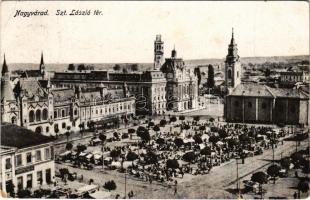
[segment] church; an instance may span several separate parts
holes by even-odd
[[[227,122],[242,123],[253,123],[274,124],[309,125],[309,94],[297,88],[274,88],[256,83],[241,83],[242,70],[236,42],[235,43],[234,33],[232,33],[231,41],[228,47],[228,53],[225,62],[225,82],[228,93],[225,97],[224,110],[224,116]]]

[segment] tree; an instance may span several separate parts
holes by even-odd
[[[213,143],[214,144],[215,144],[221,139],[217,136],[213,135],[209,137],[209,142]]]
[[[174,142],[177,147],[180,148],[184,143],[183,139],[179,138],[175,138]]]
[[[160,121],[160,126],[164,127],[167,123],[168,122],[164,119],[163,119],[161,120]]]
[[[153,129],[155,132],[159,132],[160,131],[160,127],[157,125],[156,124],[153,128]]]
[[[121,67],[120,66],[119,64],[115,64],[113,68],[114,71],[119,71]]]
[[[137,159],[138,159],[138,155],[134,152],[130,151],[130,153],[129,151],[126,157],[127,160],[129,161],[133,161]]]
[[[121,151],[119,150],[113,149],[110,153],[110,155],[114,160],[121,155]]]
[[[110,181],[105,182],[104,186],[103,187],[108,190],[109,190],[110,193],[111,190],[115,190],[117,188],[116,183],[112,180]]]
[[[149,127],[151,127],[155,125],[156,124],[152,121],[151,120],[148,124]]]
[[[207,87],[209,88],[213,88],[215,84],[214,77],[214,69],[212,65],[208,65],[208,74]]]
[[[82,71],[87,69],[86,68],[84,64],[79,64],[78,67],[78,71]]]
[[[190,163],[194,161],[196,158],[196,156],[194,152],[192,151],[186,153],[182,156],[183,160],[187,161],[185,162],[190,162]]]
[[[194,74],[197,76],[198,82],[198,87],[200,85],[201,81],[201,74],[202,76],[200,69],[200,67],[196,67],[194,70]]]
[[[280,162],[280,165],[287,170],[289,169],[291,162],[289,158],[282,158]]]
[[[279,177],[280,168],[281,170],[280,166],[276,165],[272,165],[268,167],[267,170],[267,174],[271,176],[271,178],[272,176],[274,181],[273,182],[275,185],[275,179],[278,175]]]
[[[127,68],[123,68],[122,71],[124,73],[128,73],[128,69]]]
[[[72,150],[73,146],[72,143],[67,143],[65,148],[67,148],[65,149],[69,151]]]
[[[131,70],[134,71],[138,71],[138,64],[132,64],[131,66]]]
[[[202,138],[197,134],[196,133],[193,137],[193,138],[195,141],[195,143],[199,144],[203,143]]]
[[[225,139],[227,136],[228,138],[228,134],[224,129],[220,129],[218,132],[220,138]]]
[[[165,143],[165,139],[161,138],[158,138],[156,141],[157,144],[162,145]]]
[[[299,195],[300,198],[300,192],[306,193],[307,191],[308,193],[309,187],[309,185],[307,181],[305,180],[300,180],[300,181],[297,186],[298,191]]]
[[[168,161],[167,159],[166,166],[168,168],[176,169],[179,168],[179,164],[177,160],[173,159],[169,159]]]
[[[172,116],[171,118],[170,116],[170,122],[176,122],[177,118],[176,120],[176,116]]]
[[[212,152],[211,148],[208,146],[207,146],[203,148],[200,152],[201,155],[210,156]]]
[[[263,173],[265,172],[260,171],[255,173],[254,173],[251,178],[252,181],[259,183],[260,192],[262,195],[262,185],[266,183],[267,183],[268,179],[267,174]]]
[[[145,156],[145,162],[148,164],[154,164],[158,163],[158,156],[155,152],[151,151],[148,151]]]
[[[197,123],[200,119],[200,116],[194,116],[193,118]]]
[[[269,77],[271,74],[271,72],[269,68],[266,68],[265,72],[264,73],[266,77]]]
[[[70,71],[74,71],[75,69],[74,63],[73,65],[72,63],[68,65],[68,70]]]
[[[148,130],[144,127],[140,126],[137,130],[137,134],[141,139],[142,140],[146,142],[150,141],[151,138]]]

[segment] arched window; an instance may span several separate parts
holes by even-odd
[[[54,111],[54,117],[56,120],[57,116],[57,111]]]
[[[37,110],[36,113],[36,121],[41,121],[41,110]]]
[[[228,73],[228,78],[232,78],[231,68],[230,70],[229,68]]]
[[[48,116],[48,112],[47,109],[44,109],[43,112],[42,117],[43,115],[42,119],[44,120],[47,120]]]
[[[34,122],[34,111],[31,110],[29,113],[29,122]]]
[[[50,132],[49,131],[49,127],[46,127],[46,133]]]
[[[62,117],[65,117],[65,110],[62,110]]]

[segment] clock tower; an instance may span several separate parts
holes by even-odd
[[[154,70],[159,70],[164,63],[164,43],[161,39],[161,35],[156,35],[156,40],[154,42]]]
[[[237,44],[235,42],[233,28],[232,30],[232,36],[231,41],[228,47],[228,53],[226,57],[225,64],[225,81],[227,89],[229,90],[233,88],[234,88],[241,83],[241,79],[242,71],[241,64],[239,58],[240,58],[238,54]]]

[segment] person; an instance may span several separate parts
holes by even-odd
[[[294,199],[297,199],[297,194],[295,190],[293,197],[294,195]]]
[[[174,182],[175,186],[174,187],[174,195],[176,195],[178,191],[177,186],[178,185],[178,181],[176,179]]]

